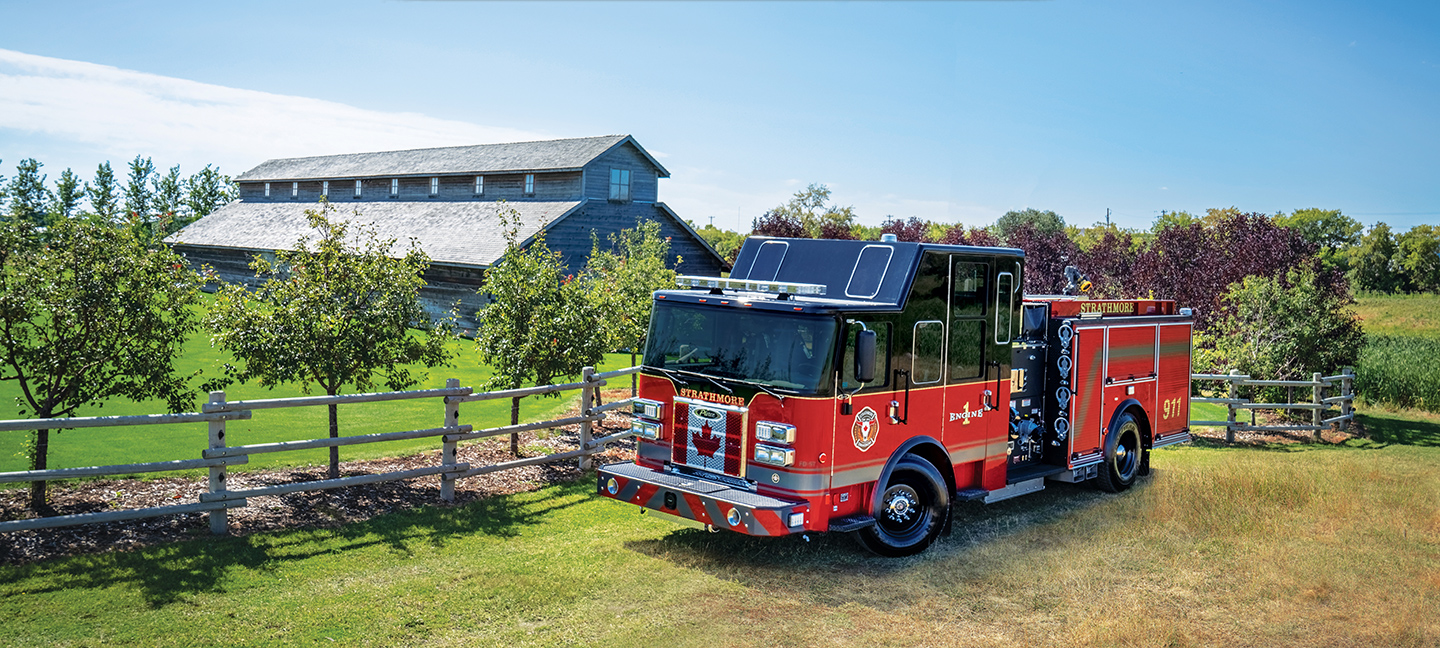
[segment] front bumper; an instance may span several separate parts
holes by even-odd
[[[597,474],[597,492],[603,496],[725,529],[756,536],[777,536],[804,531],[810,518],[808,502],[784,500],[719,483],[683,475],[668,473],[627,462],[599,467]],[[614,492],[608,487],[611,479],[615,482]]]

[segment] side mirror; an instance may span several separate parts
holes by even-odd
[[[875,380],[875,373],[877,336],[874,330],[862,330],[857,333],[855,348],[855,361],[854,373],[856,380],[861,383],[868,383]]]

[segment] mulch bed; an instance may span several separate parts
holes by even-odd
[[[422,506],[458,506],[484,498],[538,489],[550,484],[581,478],[576,459],[474,476],[455,481],[455,502],[441,501],[439,476],[274,496],[248,497],[248,506],[229,509],[228,531],[234,536],[284,529],[333,527]],[[133,549],[210,535],[206,514],[183,514],[150,518],[38,530],[0,533],[0,564],[19,564],[64,556]],[[205,478],[148,478],[51,482],[49,496],[55,514],[60,515],[194,503],[206,488]],[[228,487],[232,490],[326,479],[325,465],[229,472]],[[521,456],[529,457],[578,449],[578,425],[563,428],[520,433]],[[383,473],[440,465],[439,449],[409,456],[341,463],[341,476]],[[513,460],[506,436],[460,445],[456,460],[478,467]],[[0,521],[37,517],[28,507],[28,488],[0,490]],[[634,441],[627,440],[612,444],[593,458],[596,465],[634,459]],[[595,437],[628,430],[629,418],[612,413],[594,428]],[[605,402],[629,396],[628,390],[605,393]]]

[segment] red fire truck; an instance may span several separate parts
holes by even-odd
[[[763,238],[747,239],[729,277],[680,277],[681,290],[657,291],[634,409],[637,459],[598,470],[599,494],[714,527],[763,537],[806,532],[855,532],[862,545],[881,555],[904,556],[924,550],[948,524],[952,501],[973,499],[991,503],[1043,489],[1046,481],[1093,482],[1116,493],[1148,473],[1150,450],[1191,439],[1187,427],[1192,317],[1166,300],[1092,300],[1069,296],[1023,296],[1024,252],[1014,249],[909,243]]]

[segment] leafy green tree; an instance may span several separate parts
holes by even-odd
[[[263,283],[253,293],[238,285],[222,285],[205,320],[215,345],[233,354],[241,364],[224,367],[228,378],[270,387],[283,383],[298,383],[307,394],[312,385],[333,396],[349,385],[363,392],[380,383],[395,391],[416,385],[426,374],[413,370],[416,363],[431,368],[445,364],[451,356],[446,344],[454,336],[450,322],[433,322],[420,303],[419,294],[430,258],[414,243],[397,258],[394,239],[380,239],[373,229],[336,218],[336,208],[324,202],[319,209],[305,211],[310,226],[319,232],[318,239],[300,238],[292,251],[277,251],[273,262],[258,256],[250,264]],[[329,405],[329,437],[339,437],[337,405]],[[339,477],[339,448],[330,448],[329,477]]]
[[[1152,224],[1151,229],[1152,234],[1158,234],[1167,229],[1174,227],[1186,227],[1192,224],[1198,224],[1202,222],[1202,219],[1184,211],[1177,211],[1173,212],[1165,211],[1161,211]]]
[[[85,192],[89,202],[91,212],[103,222],[116,222],[118,215],[117,194],[118,188],[111,165],[108,161],[99,165],[92,183],[87,183]]]
[[[551,385],[557,377],[579,374],[585,365],[593,366],[602,360],[608,339],[602,323],[606,316],[602,305],[582,283],[564,272],[559,253],[551,251],[545,244],[542,231],[528,246],[517,235],[522,215],[502,203],[499,212],[506,249],[504,256],[484,273],[483,291],[491,301],[478,315],[477,348],[481,362],[490,366],[494,373],[487,386],[497,389],[515,389],[530,381],[537,385]],[[519,398],[514,398],[511,407],[511,424],[519,422]],[[518,435],[511,434],[511,453],[519,456]]]
[[[5,202],[8,197],[8,185],[4,175],[0,173],[0,209],[3,209]],[[0,159],[1,163],[4,159]]]
[[[1354,219],[1345,215],[1339,210],[1325,210],[1316,208],[1296,209],[1289,215],[1277,214],[1274,221],[1279,225],[1299,231],[1303,238],[1317,246],[1319,258],[1323,269],[1344,272],[1348,269],[1348,251],[1359,243],[1363,225]]]
[[[152,234],[151,230],[153,202],[150,185],[150,178],[154,171],[152,160],[138,156],[129,165],[129,176],[123,194],[126,219],[136,224],[145,230],[147,235]]]
[[[726,263],[732,264],[738,255],[739,250],[746,238],[745,234],[740,233],[715,227],[713,224],[708,224],[702,228],[696,228],[696,232],[719,253]]]
[[[770,213],[777,216],[797,220],[811,238],[834,238],[836,234],[843,232],[848,233],[853,229],[856,223],[856,217],[851,206],[838,207],[830,203],[831,191],[826,185],[815,183],[798,192],[785,204],[773,209]]]
[[[186,203],[189,213],[188,219],[184,221],[177,220],[172,226],[172,232],[211,213],[215,210],[238,197],[238,189],[229,176],[224,175],[210,165],[208,165],[185,181]]]
[[[610,236],[610,249],[602,249],[599,240],[595,238],[584,278],[592,294],[592,299],[600,304],[611,349],[630,349],[632,367],[636,363],[637,355],[645,345],[655,291],[675,288],[676,272],[672,269],[682,263],[679,256],[673,257],[673,263],[667,268],[670,241],[660,235],[660,223],[653,221],[644,221],[635,228],[624,230]],[[634,388],[634,377],[632,373],[632,393]]]
[[[1440,227],[1426,224],[1414,227],[1398,238],[1394,264],[1404,271],[1407,290],[1421,292],[1440,292]]]
[[[1066,228],[1065,220],[1057,213],[1048,210],[1042,211],[1031,208],[1018,211],[1008,211],[997,220],[996,227],[1002,239],[1009,240],[1013,233],[1025,226],[1030,227],[1031,235],[1046,236],[1064,233]]]
[[[152,210],[156,216],[156,226],[166,233],[170,231],[171,224],[184,219],[183,209],[186,205],[183,184],[179,171],[180,167],[177,165],[170,168],[165,175],[157,175],[151,178],[152,191]]]
[[[72,219],[54,221],[42,239],[32,221],[14,220],[0,227],[0,379],[18,382],[20,415],[41,418],[69,417],[81,406],[102,405],[108,398],[121,397],[133,400],[163,399],[174,412],[193,406],[193,392],[173,369],[188,333],[195,328],[200,279],[179,256],[164,246],[152,248],[127,229]],[[51,430],[38,430],[29,445],[30,468],[36,470],[46,469]],[[30,506],[38,511],[47,511],[45,481],[31,483]]]
[[[1349,256],[1349,268],[1348,277],[1352,285],[1358,290],[1392,293],[1398,292],[1404,288],[1404,278],[1394,260],[1398,252],[1398,247],[1389,226],[1382,222],[1378,222],[1367,232],[1358,245],[1351,249]]]
[[[67,167],[57,180],[52,202],[49,208],[49,218],[51,222],[68,219],[74,216],[84,192],[82,182],[77,174]]]
[[[1364,337],[1358,318],[1350,307],[1353,302],[1346,293],[1330,289],[1318,282],[1316,273],[1310,268],[1292,269],[1282,277],[1248,276],[1238,283],[1232,284],[1224,295],[1225,315],[1201,342],[1213,350],[1214,370],[1218,372],[1235,369],[1255,377],[1270,380],[1307,379],[1312,372],[1337,373],[1342,367],[1355,365]],[[1266,398],[1282,397],[1278,390]]]
[[[33,158],[28,158],[18,163],[16,176],[9,182],[8,191],[11,200],[8,218],[13,221],[24,221],[43,228],[48,222],[48,210],[51,200],[51,193],[45,185],[46,176],[40,173],[40,169],[43,165]]]

